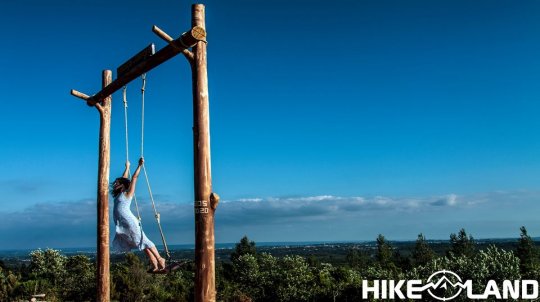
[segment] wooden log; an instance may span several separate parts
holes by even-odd
[[[76,97],[80,98],[84,100],[87,100],[91,97],[83,93],[73,89],[71,91],[71,95],[72,95]]]
[[[209,119],[209,107],[208,88],[206,42],[200,41],[193,47],[194,59],[192,66],[193,104],[194,127],[193,125],[194,153],[195,231],[195,261],[196,265],[195,278],[195,302],[216,302],[215,277],[215,251],[214,218],[216,202],[211,202],[212,185],[211,174]],[[205,14],[204,5],[195,3],[192,7],[192,27],[205,29]]]
[[[152,29],[153,32],[162,39],[166,41],[170,45],[176,49],[182,52],[189,62],[191,64],[193,63],[194,57],[193,53],[187,49],[183,48],[182,46],[175,43],[173,38],[158,27],[154,25]]]
[[[110,302],[110,275],[109,240],[109,183],[110,161],[110,138],[111,116],[111,103],[112,99],[110,95],[101,102],[100,117],[99,154],[98,171],[97,218],[97,302]],[[112,72],[109,70],[104,70],[102,77],[102,86],[107,87],[112,82]]]
[[[109,96],[133,80],[163,63],[181,52],[181,48],[186,49],[191,47],[199,41],[197,37],[201,37],[201,34],[199,30],[194,31],[190,30],[179,37],[178,39],[174,40],[174,43],[182,47],[179,48],[168,45],[163,48],[153,55],[144,60],[137,65],[133,67],[122,76],[117,78],[108,85],[87,100],[87,105],[92,106]]]
[[[205,41],[206,43],[206,32],[204,28],[199,26],[195,26],[190,30],[190,34],[189,36],[194,38],[196,40],[192,41],[180,41],[183,43],[190,43],[195,42],[190,47],[194,46],[198,41]],[[158,27],[154,25],[152,29],[153,32],[157,35],[164,40],[168,42],[173,42],[173,38]]]
[[[152,28],[152,31],[161,38],[167,42],[173,42],[174,39],[173,38],[158,27],[155,24]]]
[[[206,31],[204,27],[200,26],[194,26],[191,30],[191,36],[192,36],[197,40],[206,42]]]
[[[219,203],[220,197],[217,193],[211,193],[210,198],[210,205],[213,210],[215,210],[217,207]]]

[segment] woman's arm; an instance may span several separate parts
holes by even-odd
[[[128,161],[126,161],[125,165],[125,169],[122,176],[124,178],[129,178],[130,162]]]
[[[141,168],[142,167],[144,163],[144,159],[142,158],[139,159],[139,164],[133,175],[131,179],[131,183],[129,188],[126,194],[128,198],[133,196],[134,195],[137,181]]]

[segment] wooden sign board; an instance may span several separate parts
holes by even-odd
[[[122,77],[131,70],[150,57],[155,54],[155,46],[153,43],[148,46],[142,50],[130,59],[117,68],[117,78],[121,78]]]

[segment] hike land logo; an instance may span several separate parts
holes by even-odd
[[[446,270],[442,270],[434,273],[428,278],[425,284],[420,280],[374,280],[371,282],[367,280],[362,280],[362,298],[367,299],[371,298],[376,299],[423,299],[425,293],[437,300],[442,301],[450,301],[465,293],[468,299],[476,300],[495,299],[537,299],[539,296],[539,289],[538,281],[534,280],[504,280],[501,285],[494,280],[490,280],[486,283],[481,292],[475,292],[473,288],[473,280],[469,280],[463,281],[459,275],[451,271]]]
[[[450,271],[442,270],[444,271],[439,271],[433,274],[428,278],[426,286],[430,286],[427,289],[429,294],[435,299],[443,301],[447,301],[455,298],[459,296],[464,288],[461,278],[456,274]]]

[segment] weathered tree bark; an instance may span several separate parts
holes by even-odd
[[[100,114],[99,158],[98,169],[98,185],[97,208],[97,302],[106,302],[110,301],[110,280],[109,235],[109,182],[110,160],[110,137],[111,115],[111,95],[105,98],[101,103],[95,104]],[[102,87],[105,87],[111,83],[112,79],[112,72],[109,70],[104,70],[102,76]]]
[[[215,253],[214,248],[215,244],[214,231],[214,215],[218,200],[217,195],[212,194],[209,122],[209,107],[206,45],[205,41],[199,41],[193,48],[194,60],[192,64],[193,106],[193,112],[194,124],[193,128],[194,140],[194,161],[195,219],[195,261],[196,265],[195,280],[195,302],[216,302],[215,279]],[[195,3],[192,7],[192,28],[200,27],[205,31],[205,18],[204,5]]]

